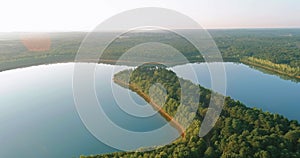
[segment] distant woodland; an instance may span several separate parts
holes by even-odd
[[[288,74],[288,76],[296,77],[299,76],[300,58],[300,29],[235,29],[231,30],[208,30],[214,40],[222,55],[224,61],[242,62],[249,65],[253,65],[268,69],[281,74]],[[30,39],[23,39],[22,36],[16,33],[6,34],[4,33],[0,34],[0,71],[21,67],[43,64],[62,62],[73,62],[80,45],[86,34],[87,33],[50,33],[45,37],[44,41],[49,41],[50,45],[42,42],[37,42],[37,44],[42,43],[42,46],[36,46],[32,43],[30,43]],[[147,42],[157,42],[171,46],[181,52],[188,60],[188,62],[204,62],[203,58],[196,48],[188,41],[175,33],[169,32],[141,32],[130,32],[122,35],[113,41],[105,50],[100,59],[90,59],[90,62],[101,62],[115,64],[125,52],[134,46]],[[137,61],[136,57],[139,56],[144,60],[148,60],[160,58],[163,62],[165,61],[174,62],[175,65],[181,63],[176,60],[176,56],[171,58],[168,49],[161,49],[155,53],[140,52],[133,52],[132,55],[127,57],[126,60]],[[98,54],[100,51],[98,47],[103,45],[103,41],[107,40],[113,33],[107,32],[105,33],[95,33],[89,47],[90,48],[85,51]],[[193,34],[193,30],[180,30]],[[129,64],[132,62],[126,62],[122,64]],[[32,46],[28,48],[28,42]],[[40,47],[47,46],[47,49]]]

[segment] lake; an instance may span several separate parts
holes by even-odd
[[[118,151],[97,140],[87,129],[82,122],[76,110],[73,97],[72,88],[73,63],[64,63],[62,64],[43,65],[0,72],[0,123],[1,129],[0,134],[0,138],[2,145],[0,149],[0,157],[42,157],[46,158],[59,157],[63,158],[68,157],[79,157],[79,155],[88,155]],[[260,108],[267,111],[281,114],[290,119],[300,120],[300,116],[298,115],[300,99],[300,84],[290,81],[282,79],[276,76],[262,73],[243,64],[229,63],[225,63],[227,78],[227,95],[244,103],[248,106]],[[114,66],[102,64],[98,64],[95,71],[95,85],[96,95],[103,109],[112,122],[118,126],[131,131],[140,132],[144,132],[153,130],[166,125],[168,131],[159,135],[155,134],[137,142],[132,142],[128,137],[128,144],[133,149],[142,146],[160,145],[167,140],[175,139],[179,136],[176,130],[167,124],[164,118],[157,114],[151,115],[151,108],[143,112],[150,117],[134,117],[125,112],[118,106],[119,102],[114,99],[116,94],[130,93],[131,98],[119,96],[125,106],[133,100],[140,106],[149,106],[143,99],[134,93],[111,82],[112,80],[112,72],[116,72],[129,67],[123,66]],[[188,79],[193,79],[193,82],[198,83],[207,88],[210,88],[210,78],[206,63],[201,63],[176,66],[172,68],[179,76]],[[194,80],[189,73],[185,71],[189,67],[193,67],[199,80]],[[99,120],[99,126],[101,127],[101,120]]]

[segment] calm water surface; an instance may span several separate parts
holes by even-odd
[[[61,64],[44,65],[0,72],[0,135],[1,144],[0,151],[0,157],[11,157],[9,158],[24,157],[29,158],[36,157],[51,158],[55,157],[64,158],[79,157],[79,155],[87,155],[112,152],[117,150],[106,145],[97,140],[84,126],[76,110],[73,98],[72,87],[72,77],[74,64],[70,63]],[[128,130],[139,132],[150,131],[166,125],[168,131],[159,135],[155,135],[136,142],[132,142],[130,137],[125,139],[128,144],[133,150],[143,146],[161,145],[167,139],[177,138],[178,132],[172,127],[158,114],[144,118],[133,117],[128,114],[119,108],[111,91],[112,88],[119,93],[123,91],[128,93],[127,89],[111,83],[112,77],[110,73],[115,69],[115,72],[128,67],[122,66],[115,67],[107,65],[99,64],[96,69],[95,78],[97,95],[102,107],[108,116],[116,125]],[[131,98],[143,107],[148,104],[135,93],[129,91]],[[125,102],[128,100],[125,96],[122,100]],[[101,126],[101,119],[98,124]]]

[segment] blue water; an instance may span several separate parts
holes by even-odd
[[[72,82],[73,68],[74,64],[70,63],[63,64],[43,65],[0,72],[0,138],[1,142],[0,151],[0,157],[9,157],[13,158],[18,157],[39,157],[48,158],[57,157],[61,158],[74,157],[79,157],[79,155],[87,155],[112,152],[117,150],[104,144],[93,136],[87,129],[82,122],[76,110],[73,97],[72,88]],[[291,81],[285,80],[273,75],[266,74],[242,64],[229,63],[225,63],[227,78],[227,95],[244,103],[248,106],[260,108],[267,111],[281,114],[291,119],[300,120],[300,116],[298,115],[300,99],[300,84]],[[130,102],[129,98],[135,101],[141,107],[149,106],[144,100],[134,93],[111,82],[112,78],[111,70],[118,70],[129,68],[124,66],[117,66],[117,69],[109,65],[99,64],[96,69],[95,76],[96,88],[95,88],[98,99],[107,115],[114,124],[124,129],[136,132],[144,132],[159,128],[167,123],[158,113],[144,118],[134,117],[124,111],[119,105],[121,100],[124,107]],[[178,66],[172,68],[178,75],[191,80],[196,83],[200,83],[204,87],[210,88],[210,77],[207,64],[190,64]],[[178,135],[177,131],[173,128],[169,127],[169,131],[152,137],[146,137],[138,142],[132,142],[130,138],[126,138],[125,142],[133,148],[143,146],[160,145],[164,140]],[[198,80],[193,79],[188,71],[190,66],[194,68]],[[151,113],[151,108],[144,110],[145,115]],[[128,93],[129,97],[125,96],[124,93]],[[99,125],[101,128],[101,120],[99,120]],[[114,98],[119,97],[119,102]]]

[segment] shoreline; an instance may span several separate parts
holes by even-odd
[[[2,64],[0,61],[0,65],[5,65],[3,69],[0,68],[0,72],[2,72],[17,69],[25,68],[35,66],[43,65],[47,65],[63,63],[74,63],[79,61],[74,61],[74,59],[62,59],[61,61],[57,60],[58,61],[33,61],[35,60],[28,62],[30,63],[22,63],[22,60],[20,61],[21,63],[13,64],[17,61],[4,61]],[[278,70],[273,69],[259,64],[247,61],[239,60],[238,63],[241,63],[250,66],[255,66],[271,72],[276,73],[273,75],[279,76],[281,75],[299,80],[300,78],[300,76],[293,76]],[[103,59],[99,60],[91,60],[81,61],[79,62],[90,63],[95,63],[100,64],[98,63],[107,64],[114,64],[118,63],[118,65],[125,65],[130,66],[130,62],[132,64],[133,62],[131,61],[124,60],[106,59]],[[179,62],[170,63],[172,62],[167,62],[162,64],[169,64],[180,65],[185,63]],[[193,63],[201,63],[201,61],[198,62],[194,61],[190,62]],[[136,64],[138,64],[141,62],[134,62]],[[225,61],[223,62],[227,62],[229,61]],[[9,65],[11,66],[7,66],[7,64]],[[43,57],[42,60],[44,59]]]
[[[121,65],[130,66],[138,64],[143,64],[144,62],[133,61],[121,60],[108,59],[96,60],[87,60],[77,61],[74,59],[70,59],[72,60],[51,61],[45,61],[47,62],[39,61],[31,61],[27,63],[21,63],[25,61],[21,60],[20,59],[20,63],[15,61],[0,61],[0,66],[5,64],[4,68],[0,68],[0,72],[8,71],[10,70],[19,69],[36,66],[45,65],[57,64],[64,63],[88,63],[103,64],[107,64],[116,65],[114,64]],[[162,64],[170,65],[172,64],[177,65],[181,65],[186,63],[180,62],[162,62]],[[14,64],[15,63],[17,64]],[[136,64],[133,64],[134,63]],[[10,66],[7,66],[8,65]]]
[[[135,92],[140,96],[147,102],[156,110],[160,113],[160,115],[164,117],[169,123],[170,121],[171,126],[172,126],[176,129],[177,129],[182,138],[185,138],[186,135],[185,130],[181,125],[181,124],[176,121],[175,119],[162,109],[159,105],[152,101],[151,102],[151,98],[148,95],[143,92],[136,86],[132,84],[128,84],[122,81],[118,80],[114,78],[113,81],[118,84],[124,86],[128,87],[130,89]]]
[[[248,61],[245,61],[241,60],[240,62],[246,65],[259,67],[260,68],[264,69],[268,71],[270,71],[274,73],[278,73],[274,75],[278,75],[276,76],[281,75],[282,75],[293,78],[298,79],[300,79],[300,76],[296,76],[290,75],[281,71],[271,68],[268,67],[263,65]]]

